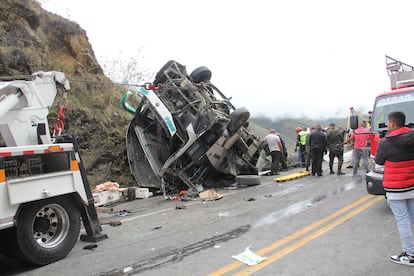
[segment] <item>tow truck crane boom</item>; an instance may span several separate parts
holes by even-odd
[[[55,82],[62,84],[65,90],[70,90],[70,85],[63,72],[51,71],[49,72],[37,72],[29,76],[24,76],[19,79],[6,81],[0,83],[0,131],[7,146],[23,146],[39,144],[39,138],[42,144],[50,144],[51,142],[47,118],[49,112],[48,108],[52,105],[57,93]]]

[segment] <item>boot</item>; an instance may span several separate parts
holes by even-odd
[[[333,165],[334,161],[331,157],[329,161],[330,174],[334,174],[335,172],[333,170]]]
[[[337,174],[338,176],[342,175],[346,174],[345,173],[341,171],[341,166],[342,168],[343,161],[339,161],[338,164],[338,169]]]

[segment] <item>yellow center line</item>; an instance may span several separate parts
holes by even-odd
[[[377,197],[372,200],[368,202],[354,210],[350,212],[311,234],[305,237],[293,244],[287,247],[268,257],[262,262],[254,266],[245,269],[233,275],[237,276],[248,275],[259,270],[276,261],[295,250],[305,245],[309,242],[329,231],[353,217],[383,199],[382,197]]]
[[[372,197],[372,195],[368,195],[364,197],[327,216],[292,234],[280,240],[275,243],[257,251],[258,252],[254,252],[259,255],[263,255],[301,236],[334,219],[344,213],[348,211],[356,206],[361,204]],[[223,275],[245,264],[238,261],[236,261],[218,270],[207,275],[210,276],[216,276]]]

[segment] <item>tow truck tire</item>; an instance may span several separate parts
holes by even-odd
[[[24,205],[19,213],[15,236],[16,240],[13,244],[15,256],[24,262],[35,265],[45,265],[54,262],[63,258],[70,252],[75,245],[79,236],[80,230],[80,213],[72,198],[68,197],[57,197],[30,203]]]
[[[258,185],[261,183],[260,176],[256,175],[237,175],[235,178],[235,182],[239,184],[240,185],[249,186],[253,186]]]

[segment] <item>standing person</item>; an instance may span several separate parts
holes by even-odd
[[[302,129],[303,128],[297,127],[295,131],[296,131],[297,135],[295,151],[297,151],[297,156],[298,156],[297,160],[298,164],[300,164],[301,167],[305,167],[306,157],[306,142],[307,132]]]
[[[281,141],[279,137],[274,129],[271,129],[267,135],[265,136],[261,142],[262,146],[267,145],[268,145],[270,153],[270,155],[272,159],[271,170],[270,175],[279,175],[278,170],[279,172],[278,166],[279,168],[280,156],[284,154],[283,149],[283,147]]]
[[[354,144],[353,144],[352,140],[349,139],[352,133],[353,129],[344,129],[344,151],[351,149],[351,159],[349,163],[350,164],[346,166],[347,169],[351,169],[354,167],[353,162],[353,148]],[[348,145],[348,147],[345,146],[346,142]]]
[[[353,176],[357,176],[357,171],[359,167],[360,162],[361,158],[366,173],[369,173],[368,160],[369,151],[367,148],[367,144],[369,136],[369,131],[366,127],[366,121],[361,121],[358,128],[352,132],[351,136],[344,141],[344,145],[348,143],[352,140],[354,141],[354,145],[352,154],[353,160]]]
[[[326,143],[327,139],[325,134],[322,131],[321,125],[317,124],[316,126],[315,124],[315,131],[310,134],[309,141],[311,151],[312,165],[312,175],[322,176],[322,168],[323,156],[327,149],[326,148]]]
[[[327,131],[327,145],[329,152],[329,162],[330,174],[335,174],[334,170],[333,169],[333,165],[335,157],[338,159],[337,171],[337,175],[344,175],[344,174],[341,170],[343,163],[343,145],[344,139],[341,131],[339,131],[336,127],[334,123],[331,123]]]
[[[286,145],[284,141],[280,135],[281,134],[277,133],[278,136],[281,141],[282,146],[283,150],[283,154],[281,154],[280,161],[282,168],[283,171],[287,171],[288,170],[287,161],[287,157],[288,155]]]
[[[306,163],[306,171],[309,171],[309,167],[311,163],[311,150],[309,141],[310,135],[307,135],[306,140],[306,156],[307,154]],[[310,132],[311,133],[313,133],[315,131],[315,127],[311,127]]]
[[[414,266],[414,243],[412,229],[412,225],[414,225],[414,133],[409,127],[404,127],[405,123],[405,113],[396,111],[388,114],[388,134],[380,140],[375,159],[376,164],[384,165],[384,175],[383,184],[389,204],[397,224],[403,251],[400,255],[391,255],[390,261],[400,264]]]

